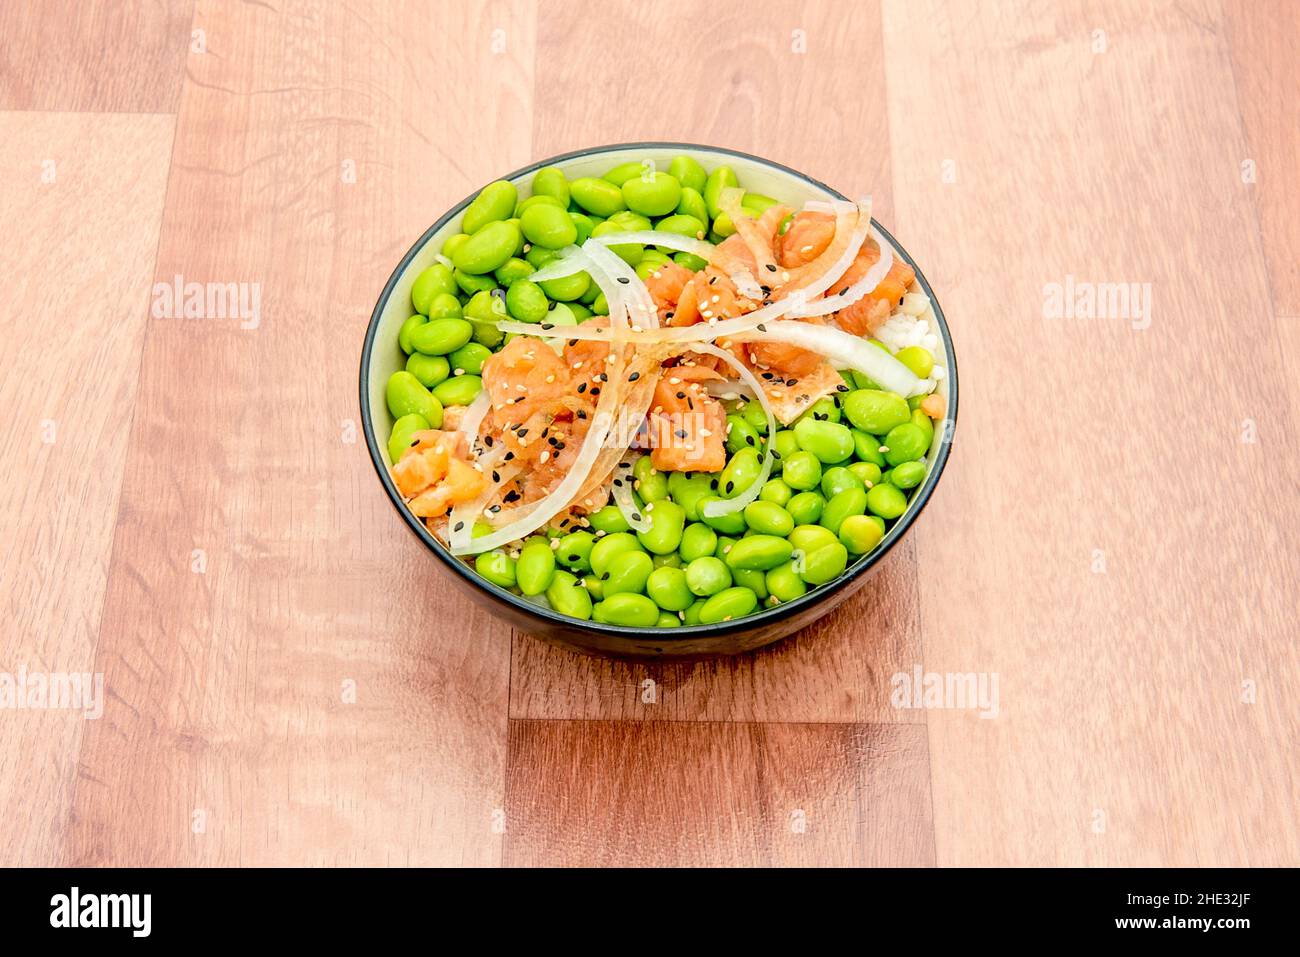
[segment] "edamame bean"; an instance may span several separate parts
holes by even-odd
[[[450,374],[450,364],[447,358],[440,356],[431,356],[416,352],[409,356],[405,369],[416,377],[426,388],[431,388],[447,378]]]
[[[723,189],[738,186],[738,179],[733,169],[725,164],[715,168],[707,177],[705,187],[701,190],[710,217],[716,219],[721,212],[718,202]]]
[[[761,435],[766,435],[768,428],[767,418],[761,404],[757,402],[747,402],[739,409],[740,413],[754,430]]]
[[[828,583],[843,573],[847,565],[848,553],[844,545],[837,541],[833,543],[825,545],[805,555],[801,575],[804,581],[813,585],[820,585]]]
[[[707,267],[708,261],[691,253],[685,252],[679,252],[673,255],[673,261],[692,272],[697,272]]]
[[[474,294],[464,308],[464,316],[473,328],[473,340],[491,349],[496,347],[503,341],[504,335],[495,325],[496,321],[509,318],[503,299],[493,296],[490,291],[482,291]]]
[[[742,538],[732,546],[726,557],[726,564],[731,568],[767,570],[791,559],[793,546],[784,538],[769,534],[756,534]]]
[[[933,440],[934,432],[934,425],[933,421],[928,414],[918,408],[912,412],[911,419],[911,424],[915,425],[922,433],[924,438],[924,449],[923,454],[928,450]]]
[[[547,205],[552,208],[561,209],[567,209],[556,198],[548,195],[534,195],[520,202],[516,208],[514,219],[519,220],[525,211],[537,205]]]
[[[606,180],[589,177],[574,179],[570,184],[571,199],[588,212],[603,217],[607,217],[626,208],[620,187]]]
[[[593,572],[598,578],[602,578],[609,569],[610,564],[615,556],[627,551],[642,551],[641,546],[636,537],[628,532],[614,532],[598,538],[593,546],[590,556],[590,564]]]
[[[731,575],[727,565],[721,560],[712,556],[705,556],[694,560],[687,564],[684,573],[687,584],[691,592],[697,596],[706,597],[714,595],[731,585]]]
[[[806,491],[795,495],[791,498],[785,507],[797,525],[811,525],[819,521],[825,505],[825,499],[818,491]]]
[[[467,406],[472,403],[482,389],[482,378],[474,374],[450,377],[433,388],[433,396],[444,406]]]
[[[707,182],[707,174],[704,168],[695,158],[683,155],[674,158],[669,165],[668,173],[678,180],[682,187],[691,189],[697,192],[702,192]]]
[[[765,581],[766,572],[758,569],[732,569],[733,579],[736,585],[748,588],[755,593],[760,602],[768,598],[769,593]]]
[[[699,511],[699,507],[702,501],[713,494],[710,475],[706,473],[690,473],[674,472],[669,477],[669,494],[685,511],[687,519],[691,521],[700,521],[702,517]]]
[[[517,582],[516,572],[517,564],[502,548],[479,554],[475,560],[475,568],[479,575],[490,582],[503,588],[514,588]]]
[[[560,538],[556,553],[557,562],[572,571],[581,572],[590,571],[590,557],[596,538],[592,533],[584,530],[579,530],[568,534]]]
[[[608,304],[604,293],[602,291],[591,304],[592,311],[594,315],[601,315],[608,316],[609,312]]]
[[[709,217],[707,205],[700,191],[683,183],[682,194],[675,213],[691,217],[700,223],[702,233],[707,236]],[[697,238],[703,238],[703,235],[697,235]]]
[[[913,461],[900,464],[890,471],[890,483],[901,489],[906,490],[914,488],[924,480],[926,473],[926,465],[918,461]]]
[[[412,304],[417,312],[428,316],[432,300],[441,293],[455,293],[456,286],[452,270],[442,262],[436,262],[424,270],[416,277],[411,290]]]
[[[491,350],[478,343],[471,342],[450,354],[450,365],[455,374],[462,374],[481,375],[483,363],[492,355]]]
[[[584,214],[573,212],[569,212],[570,217],[574,223],[577,234],[575,241],[575,245],[582,245],[590,236],[596,224],[592,219]]]
[[[668,554],[677,550],[684,534],[685,512],[683,508],[670,500],[664,499],[653,503],[653,507],[646,510],[651,526],[650,530],[637,533],[637,539],[650,553],[661,555]]]
[[[593,615],[596,621],[610,624],[640,627],[652,627],[657,623],[659,616],[659,608],[651,599],[644,595],[632,593],[620,593],[608,597],[593,606]]]
[[[801,450],[813,453],[820,463],[833,464],[847,460],[854,453],[854,444],[852,434],[848,428],[837,423],[818,420],[805,416],[796,423],[794,431]]]
[[[855,428],[881,436],[894,427],[909,422],[910,411],[905,400],[895,393],[869,389],[858,389],[847,394],[843,399],[843,412]]]
[[[539,323],[546,317],[550,305],[546,295],[538,284],[526,279],[522,279],[512,284],[506,293],[505,302],[507,310],[511,316],[522,322]]]
[[[462,306],[454,293],[440,293],[435,295],[430,305],[428,319],[451,318],[458,318],[462,316]]]
[[[708,515],[705,510],[710,502],[722,502],[726,500],[714,495],[708,495],[699,500],[698,511],[701,519],[712,528],[725,534],[736,535],[742,534],[746,528],[743,510],[740,510],[719,515]]]
[[[789,429],[779,429],[772,440],[773,444],[774,472],[779,473],[783,471],[785,460],[800,450],[794,431]]]
[[[674,214],[663,218],[654,227],[656,232],[664,232],[696,238],[702,238],[706,231],[704,224],[693,216],[686,214]]]
[[[545,195],[554,197],[562,207],[568,207],[570,200],[570,191],[568,181],[563,171],[557,167],[545,167],[535,172],[531,187],[533,196]]]
[[[735,586],[724,590],[709,598],[700,610],[699,619],[701,624],[711,624],[743,617],[755,611],[758,606],[758,598],[751,589],[741,586]]]
[[[717,546],[718,536],[712,528],[701,522],[695,522],[685,527],[679,549],[682,560],[687,563],[695,559],[713,554]]]
[[[708,237],[709,241],[717,244],[727,237],[731,236],[736,232],[736,228],[729,214],[724,212],[720,212],[713,221],[712,229]]]
[[[496,181],[485,186],[465,210],[462,227],[464,232],[473,236],[491,222],[507,220],[514,210],[517,202],[517,189],[513,184],[506,181]]]
[[[511,257],[500,267],[494,271],[493,275],[497,283],[503,287],[508,287],[514,282],[526,278],[534,272],[535,268],[525,259]]]
[[[418,431],[429,429],[430,425],[423,415],[416,413],[412,413],[402,416],[395,421],[388,443],[389,458],[392,463],[397,463],[403,454],[413,441],[413,434]]]
[[[774,596],[781,602],[789,602],[807,593],[807,585],[795,570],[794,563],[790,561],[768,571],[765,576],[765,583],[770,595]]]
[[[399,330],[399,347],[408,355],[415,351],[410,341],[410,336],[414,329],[428,321],[426,316],[417,313],[405,320]]]
[[[802,449],[783,459],[782,479],[792,488],[805,491],[817,488],[822,476],[821,462],[813,452]]]
[[[678,617],[672,613],[667,611],[661,612],[656,622],[656,627],[664,628],[681,627],[682,623]]]
[[[671,553],[664,555],[657,555],[653,556],[653,563],[656,568],[665,566],[682,567],[683,563],[678,553]]]
[[[682,613],[682,620],[684,625],[689,626],[698,625],[700,622],[699,614],[706,601],[704,598],[698,599]]]
[[[757,480],[761,472],[761,462],[757,448],[746,447],[733,454],[720,474],[718,491],[725,498],[733,498],[739,495]]]
[[[464,273],[475,275],[490,273],[501,266],[514,255],[522,239],[519,226],[508,220],[491,222],[484,226],[458,247],[452,259],[457,269]]]
[[[907,506],[907,501],[902,491],[893,485],[883,482],[872,487],[867,493],[867,508],[873,513],[885,519],[894,519],[903,514]]]
[[[685,573],[681,568],[666,566],[652,570],[645,584],[646,591],[659,607],[668,611],[684,611],[694,602],[695,598],[688,585]]]
[[[717,546],[715,547],[714,556],[719,559],[725,561],[727,555],[738,539],[726,535],[718,536]]]
[[[792,546],[805,554],[836,541],[836,535],[826,528],[820,525],[801,525],[796,527],[788,537],[788,540]]]
[[[592,599],[590,593],[580,585],[574,575],[561,570],[557,570],[545,594],[553,610],[561,614],[588,621],[592,615]]]
[[[653,164],[646,160],[630,160],[615,166],[601,178],[619,187],[632,178],[644,175],[653,170]]]
[[[785,481],[779,478],[768,479],[760,491],[759,496],[759,501],[771,502],[783,508],[789,503],[793,496],[793,491]]]
[[[469,237],[467,233],[462,232],[449,237],[443,244],[442,255],[450,259],[453,255],[456,249],[466,241]]]
[[[727,428],[726,448],[732,455],[747,447],[757,449],[760,444],[760,438],[757,432],[740,413],[733,413],[726,416]]]
[[[875,436],[854,427],[851,431],[853,435],[855,447],[855,454],[860,460],[883,468],[886,464],[884,457],[879,451],[880,442]]]
[[[865,482],[849,467],[837,466],[826,470],[823,474],[820,486],[824,496],[829,500],[839,493],[850,488],[856,488],[865,490]],[[861,465],[867,463],[854,463]]]
[[[644,174],[630,178],[622,183],[622,193],[624,201],[629,209],[647,216],[663,216],[675,211],[681,196],[681,184],[673,175],[660,172],[653,172],[648,175]]]
[[[441,318],[431,320],[415,328],[411,333],[410,340],[415,350],[425,355],[447,355],[468,343],[473,333],[473,327],[466,319],[456,318]]]
[[[645,589],[648,578],[654,570],[653,562],[649,554],[641,551],[625,551],[614,556],[611,560],[602,581],[606,598],[616,594],[627,592],[640,593]]]
[[[616,533],[628,533],[630,528],[620,510],[614,505],[607,505],[587,516],[590,526],[595,532],[610,535]]]
[[[581,271],[572,275],[544,281],[538,284],[549,299],[556,301],[569,302],[579,299],[593,286],[588,272]]]
[[[861,555],[871,551],[883,539],[883,530],[871,517],[864,515],[852,515],[844,519],[839,530],[839,539],[850,554]]]
[[[742,208],[754,218],[760,217],[765,210],[778,203],[774,198],[761,194],[746,192],[741,201]]]
[[[841,419],[841,411],[833,398],[823,396],[806,411],[805,416],[820,421],[827,421],[835,423],[839,423]]]
[[[866,462],[855,462],[847,467],[859,480],[864,488],[868,488],[880,481],[882,476],[880,467],[874,463]]]
[[[391,414],[397,419],[413,413],[421,415],[433,428],[440,428],[442,421],[442,406],[437,398],[428,391],[410,372],[399,370],[391,375],[386,385],[386,401]]]
[[[466,295],[470,296],[481,291],[490,291],[496,288],[495,278],[490,275],[477,275],[466,272],[456,268],[453,274],[460,290]]]
[[[895,358],[906,366],[919,378],[923,379],[928,378],[934,367],[934,356],[930,351],[922,346],[915,345],[903,348],[895,354]]]
[[[630,265],[635,266],[641,261],[645,248],[643,244],[629,243],[609,245],[608,249],[617,255]],[[611,218],[595,227],[592,232],[592,237],[597,237],[633,231],[631,227],[622,224]]]
[[[523,546],[516,563],[516,575],[519,588],[524,595],[533,596],[543,593],[550,585],[556,569],[555,554],[545,538],[531,540]]]
[[[838,534],[841,524],[847,516],[864,514],[867,507],[867,493],[863,488],[852,487],[842,491],[828,500],[819,523],[833,533]]]
[[[525,210],[520,217],[520,227],[525,238],[530,242],[545,248],[558,250],[574,243],[577,237],[577,226],[564,208],[545,204],[540,204]]]
[[[917,425],[910,422],[892,428],[885,437],[882,444],[887,449],[884,453],[887,462],[892,466],[915,460],[924,455],[928,445],[925,434]],[[418,345],[419,328],[412,335],[412,341]]]
[[[654,467],[653,461],[649,455],[642,455],[635,463],[632,471],[635,482],[634,488],[644,502],[651,502],[661,500],[669,497],[668,475]]]
[[[796,524],[789,512],[781,505],[760,499],[747,504],[743,512],[750,529],[762,534],[783,537],[789,535]]]

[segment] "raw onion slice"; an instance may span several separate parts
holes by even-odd
[[[636,332],[658,328],[658,311],[653,298],[644,283],[629,264],[596,240],[588,240],[588,245],[583,246],[589,262],[594,260],[615,282],[621,285],[625,297],[632,330]]]
[[[537,282],[567,277],[582,271],[586,268],[586,258],[581,249],[575,245],[571,245],[559,250],[559,258],[548,263],[525,278]]]
[[[860,280],[841,292],[810,303],[805,308],[789,311],[788,316],[797,318],[827,315],[852,305],[874,291],[889,271],[893,263],[893,249],[873,226],[869,234],[877,243],[881,253],[880,257]]]
[[[639,230],[627,232],[612,233],[590,238],[584,246],[592,243],[603,246],[633,244],[662,246],[677,251],[690,253],[709,260],[717,248],[711,243],[680,234],[648,230]]]
[[[490,484],[479,497],[470,502],[454,505],[449,518],[449,526],[452,530],[449,535],[449,543],[454,547],[468,543],[472,535],[472,525],[501,483]],[[466,438],[468,451],[477,458],[479,443],[479,433],[482,422],[491,408],[491,401],[489,391],[484,387],[467,408],[458,432]],[[478,464],[490,469],[490,464],[478,460]],[[460,531],[455,531],[459,523]]]
[[[636,504],[633,498],[633,465],[640,456],[627,456],[616,466],[612,487],[612,494],[614,502],[623,518],[635,532],[648,532],[652,526],[648,518]]]
[[[741,207],[744,191],[736,187],[722,189],[718,201],[719,209],[728,216],[752,257],[760,274],[775,271],[776,264],[770,240],[759,232],[756,221]],[[762,299],[761,289],[758,296],[748,296],[751,298]]]
[[[884,388],[906,398],[911,397],[921,385],[921,380],[906,366],[892,355],[863,339],[832,326],[786,320],[769,323],[761,330],[757,329],[732,336],[735,340],[745,342],[769,342],[795,346],[823,355],[828,359],[863,373]]]
[[[775,436],[777,429],[776,419],[758,380],[749,369],[730,352],[706,343],[691,343],[688,348],[723,360],[737,371],[741,379],[752,388],[766,416],[769,441],[765,443],[765,450],[759,475],[751,485],[734,498],[708,503],[701,507],[704,517],[716,517],[731,514],[740,511],[757,498],[763,486],[770,476],[773,465],[772,442],[771,437]]]

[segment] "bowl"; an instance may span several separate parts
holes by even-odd
[[[397,341],[400,325],[410,314],[410,291],[414,278],[432,263],[445,238],[459,231],[460,216],[477,191],[440,216],[411,247],[390,276],[373,311],[364,340],[360,368],[361,417],[368,451],[384,490],[401,520],[432,554],[456,589],[455,597],[473,601],[521,631],[584,653],[631,658],[695,658],[744,653],[781,639],[821,618],[864,586],[919,516],[939,481],[950,452],[957,412],[958,386],[955,356],[949,331],[936,298],[918,265],[881,225],[875,224],[896,253],[917,271],[914,287],[929,297],[932,311],[925,317],[941,340],[947,374],[937,388],[947,404],[944,422],[937,426],[925,480],[912,493],[908,510],[892,526],[875,550],[848,568],[839,578],[798,598],[736,620],[669,629],[620,626],[572,619],[484,580],[446,548],[405,505],[389,473],[387,438],[393,423],[384,398],[385,380],[405,363]],[[650,160],[665,170],[674,156],[689,153],[709,168],[725,163],[732,166],[747,189],[772,196],[791,205],[846,198],[830,187],[779,163],[733,150],[685,143],[647,142],[593,147],[544,159],[504,176],[518,187],[521,199],[528,196],[532,173],[544,166],[559,166],[571,180],[580,176],[599,176],[614,165],[631,160]]]

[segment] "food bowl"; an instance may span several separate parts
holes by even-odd
[[[442,579],[454,585],[446,600],[471,600],[525,633],[586,653],[632,658],[705,657],[747,652],[780,639],[814,622],[854,594],[870,580],[895,544],[908,532],[932,495],[948,459],[957,415],[958,383],[955,356],[949,331],[937,300],[918,265],[882,226],[874,224],[895,253],[915,269],[914,289],[928,296],[931,309],[924,317],[942,345],[946,375],[937,385],[947,407],[927,459],[926,478],[912,492],[907,510],[892,526],[875,549],[849,566],[842,575],[800,597],[734,620],[673,628],[631,627],[574,619],[485,580],[456,556],[408,509],[391,476],[386,439],[394,421],[383,398],[388,377],[403,365],[405,357],[397,343],[400,326],[410,314],[410,290],[416,275],[433,263],[444,239],[458,231],[462,213],[477,192],[441,215],[406,253],[386,283],[370,319],[363,346],[360,367],[360,400],[363,429],[369,454],[386,493],[400,518],[445,568]],[[650,142],[594,147],[541,160],[505,176],[526,198],[533,173],[544,166],[558,166],[570,178],[601,175],[603,171],[626,161],[650,161],[665,170],[674,156],[687,153],[709,168],[724,163],[734,168],[748,188],[792,204],[846,199],[831,187],[776,162],[727,149],[680,143]]]

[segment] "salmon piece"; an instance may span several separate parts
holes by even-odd
[[[422,452],[439,444],[444,445],[452,456],[465,458],[468,450],[467,441],[463,434],[447,429],[446,414],[444,409],[444,428],[415,431],[412,435],[412,441],[411,449]],[[466,407],[448,407],[464,409]]]
[[[811,372],[788,378],[774,377],[770,379],[759,376],[763,390],[775,417],[784,425],[794,421],[813,404],[823,397],[834,394],[845,387],[844,379],[829,363],[819,357],[819,365]]]
[[[704,383],[725,378],[712,368],[698,364],[676,366],[665,370],[654,391],[649,418],[649,438],[651,446],[651,461],[655,468],[665,470],[719,472],[726,464],[725,438],[726,426],[725,412],[721,404],[707,393]]]
[[[657,267],[645,281],[645,286],[661,310],[676,304],[684,287],[693,278],[694,273],[676,262],[670,261]]]
[[[402,495],[408,499],[420,493],[441,479],[447,472],[451,458],[446,447],[440,444],[423,450],[408,449],[392,468],[394,481]]]
[[[580,400],[588,410],[594,408],[599,395],[598,390],[593,397],[592,388],[599,388],[600,382],[598,377],[606,371],[610,345],[603,341],[568,339],[564,346],[562,356],[570,388],[568,395],[576,400]],[[580,325],[584,328],[601,329],[609,328],[610,322],[607,316],[592,317]]]
[[[423,518],[436,518],[445,514],[452,506],[473,500],[486,489],[487,481],[484,475],[472,466],[457,458],[449,458],[447,474],[439,483],[430,487],[412,499],[409,505],[414,515]]]
[[[505,426],[506,422],[518,423],[530,418],[538,412],[550,409],[573,388],[563,360],[546,344],[530,336],[517,336],[500,351],[485,361],[482,376],[484,387],[488,389],[496,421]]]
[[[836,227],[836,217],[830,214],[811,211],[802,211],[795,214],[788,230],[777,239],[778,262],[782,267],[795,268],[811,262],[826,251],[833,239]]]
[[[887,273],[873,292],[835,314],[838,324],[845,330],[861,336],[871,336],[889,317],[915,278],[914,270],[899,257],[895,257]],[[836,293],[858,281],[879,260],[880,250],[874,243],[868,242],[841,279],[837,281],[829,292]]]
[[[697,289],[694,281],[686,284],[682,291],[673,314],[661,316],[661,321],[665,321],[672,326],[688,326],[697,322],[700,317],[697,294]]]

